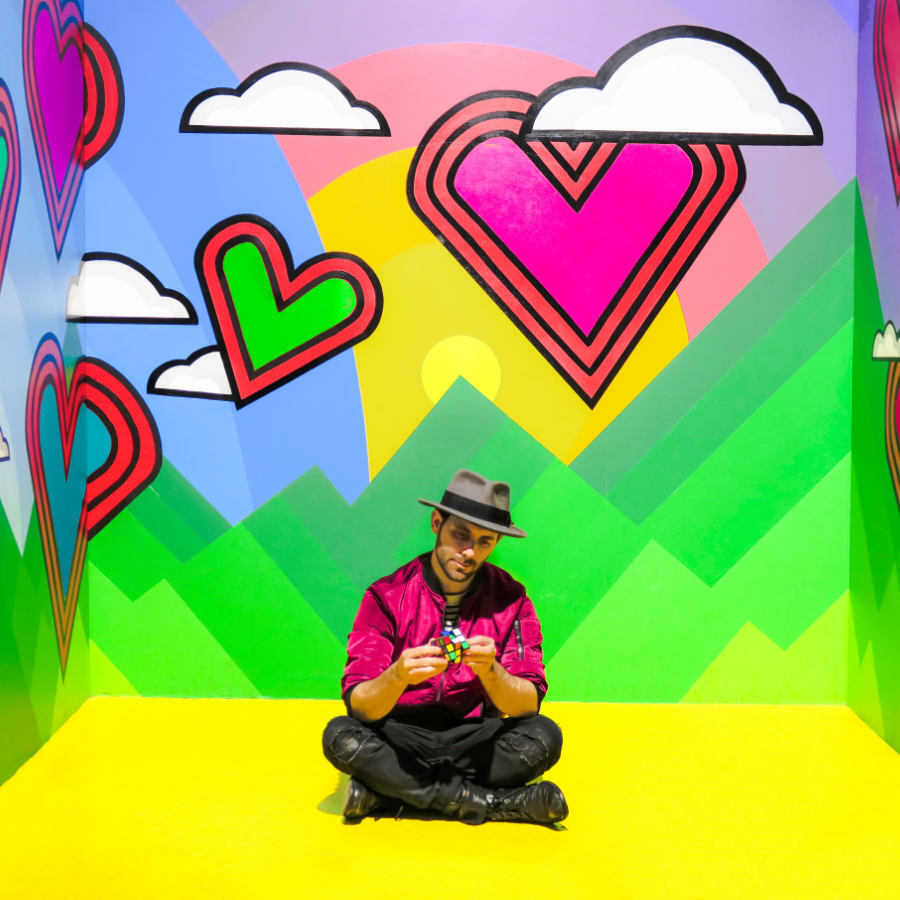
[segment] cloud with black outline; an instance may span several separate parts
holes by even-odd
[[[538,98],[527,117],[523,131],[538,139],[608,139],[653,142],[681,141],[741,144],[822,144],[822,127],[810,104],[788,92],[772,65],[762,55],[728,33],[692,26],[676,26],[647,33],[616,52],[593,77],[567,79],[548,88]]]
[[[67,295],[66,315],[67,321],[136,324],[198,324],[197,313],[188,299],[179,292],[167,289],[149,270],[132,258],[120,254],[92,252],[84,254],[76,277],[71,278]]]
[[[885,326],[884,331],[876,331],[873,345],[872,358],[878,360],[900,360],[900,342],[894,325],[892,321],[888,321]]]
[[[221,400],[233,400],[233,395],[221,353],[217,344],[199,349],[183,360],[177,359],[164,362],[150,374],[147,385],[148,394]]]
[[[0,428],[0,462],[9,460],[11,455],[9,445]]]
[[[326,70],[310,64],[283,62],[269,65],[254,72],[236,88],[212,88],[198,94],[189,101],[183,113],[180,125],[181,132],[215,132],[311,135],[390,136],[390,130],[384,114],[373,104],[357,99],[341,80]]]

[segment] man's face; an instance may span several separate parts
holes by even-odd
[[[432,563],[441,580],[458,586],[459,591],[465,590],[476,573],[487,559],[498,543],[501,536],[497,532],[482,528],[456,515],[448,515],[434,509],[431,519],[432,532],[437,536],[432,558]]]

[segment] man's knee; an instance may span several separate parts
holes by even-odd
[[[502,738],[509,749],[516,752],[524,765],[535,770],[537,775],[551,767],[560,759],[563,741],[561,729],[554,721],[541,714],[522,720]]]
[[[340,716],[331,720],[326,727],[323,734],[323,751],[326,758],[338,769],[350,773],[350,767],[364,745],[376,737],[368,726],[348,716]]]

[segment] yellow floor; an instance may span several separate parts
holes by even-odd
[[[357,825],[342,825],[339,793],[345,784],[320,756],[320,730],[339,704],[324,701],[94,699],[88,702],[0,791],[0,897],[64,900],[154,898],[419,898],[726,898],[900,898],[900,758],[846,708],[545,704],[545,711],[561,723],[566,741],[563,759],[551,775],[566,791],[572,813],[562,829],[494,822],[475,828],[454,822],[367,820]]]

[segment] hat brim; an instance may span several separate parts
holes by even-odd
[[[455,515],[480,527],[494,531],[500,534],[518,538],[523,538],[527,537],[527,533],[521,529],[513,525],[503,526],[491,521],[474,517],[468,514],[441,503],[427,500],[422,498],[418,498],[418,503],[435,508],[444,513]]]

